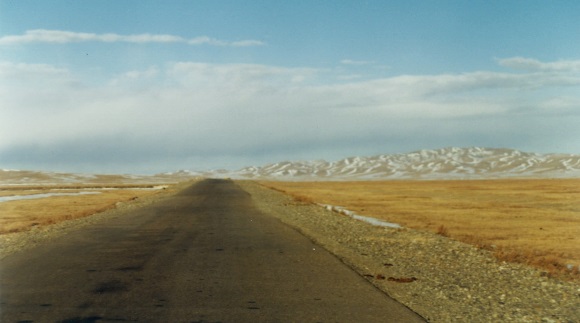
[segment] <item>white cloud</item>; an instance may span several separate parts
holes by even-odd
[[[519,70],[535,72],[566,72],[575,73],[580,72],[580,60],[563,60],[552,62],[542,62],[538,60],[529,58],[519,57],[514,57],[512,58],[498,59],[499,64],[503,66]]]
[[[211,38],[207,36],[201,36],[199,37],[193,38],[188,40],[187,43],[193,45],[199,45],[206,44],[220,46],[224,46],[228,44],[226,42]]]
[[[30,64],[22,63],[0,62],[0,77],[3,79],[10,79],[25,78],[27,81],[33,79],[30,75],[37,75],[43,78],[42,76],[51,75],[67,75],[69,74],[68,70],[62,68],[58,68],[47,64]]]
[[[349,81],[350,81],[358,79],[361,79],[365,76],[361,74],[349,74],[347,75],[340,75],[336,77],[340,80]]]
[[[562,113],[576,113],[576,114],[580,113],[580,97],[562,96],[558,96],[551,98],[539,103],[538,106],[539,108],[555,112]]]
[[[242,47],[261,46],[266,44],[262,41],[256,40],[240,40],[242,41],[237,41],[231,42],[231,46],[238,47]]]
[[[348,59],[344,59],[340,61],[341,64],[350,65],[367,65],[375,63],[371,61],[354,60]]]
[[[239,47],[256,46],[264,45],[263,42],[256,40],[245,40],[230,42],[216,39],[205,36],[196,37],[191,39],[186,39],[180,36],[164,34],[148,34],[123,35],[112,33],[101,34],[74,32],[70,31],[54,30],[37,29],[27,31],[22,35],[11,35],[0,37],[0,45],[5,45],[35,43],[55,43],[60,44],[82,42],[106,42],[111,43],[116,42],[139,43],[185,43],[193,45],[206,45]]]
[[[430,75],[405,75],[368,81],[331,84],[321,82],[321,75],[328,72],[305,68],[291,68],[253,64],[215,64],[188,62],[179,62],[122,73],[98,86],[88,86],[81,75],[51,65],[0,63],[0,156],[14,154],[18,147],[54,147],[53,151],[77,150],[81,147],[101,147],[100,155],[113,159],[118,155],[153,161],[173,154],[175,160],[191,160],[204,155],[209,159],[221,156],[273,155],[314,153],[321,149],[334,150],[337,158],[362,147],[379,150],[391,140],[394,146],[409,142],[425,147],[455,145],[459,142],[519,148],[531,138],[542,138],[548,145],[555,146],[554,141],[580,137],[580,130],[565,126],[580,118],[579,76],[548,73],[497,73],[484,71],[460,74]],[[168,170],[196,165],[171,166]],[[571,90],[565,97],[559,91]],[[551,127],[569,130],[556,132]]]

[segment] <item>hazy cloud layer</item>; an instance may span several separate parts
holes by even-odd
[[[36,163],[54,169],[68,160],[88,169],[97,165],[127,172],[140,168],[161,171],[185,168],[242,167],[248,163],[275,161],[280,158],[340,158],[350,155],[408,151],[408,147],[433,148],[455,145],[470,146],[507,147],[545,152],[549,150],[580,153],[580,88],[579,61],[542,62],[532,59],[515,57],[497,60],[500,65],[509,68],[504,72],[477,71],[461,74],[427,75],[404,75],[379,79],[344,83],[334,71],[305,68],[291,68],[253,64],[212,64],[192,62],[176,62],[115,75],[99,86],[87,86],[83,77],[63,68],[40,64],[0,63],[0,115],[0,163],[9,167]],[[157,35],[157,41],[171,41],[171,36]],[[88,38],[106,36],[89,34]]]
[[[0,37],[0,45],[26,44],[29,43],[53,43],[58,44],[82,42],[104,42],[111,43],[115,42],[138,43],[184,43],[192,45],[205,45],[226,46],[243,47],[264,45],[264,42],[257,40],[226,41],[213,38],[206,36],[201,36],[189,39],[179,36],[163,34],[151,34],[121,35],[113,33],[100,34],[76,32],[57,30],[36,29],[27,31],[21,35],[11,35]]]

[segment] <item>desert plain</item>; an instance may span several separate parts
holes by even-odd
[[[522,263],[543,269],[551,273],[561,273],[574,279],[579,279],[580,253],[580,179],[503,179],[499,180],[444,180],[422,181],[409,180],[338,182],[261,182],[266,186],[294,196],[299,201],[339,206],[343,207],[360,215],[372,217],[401,225],[408,228],[433,232],[492,251],[501,260]]]
[[[6,234],[27,231],[36,226],[41,226],[53,224],[64,221],[76,219],[88,216],[114,208],[121,203],[132,201],[140,198],[156,194],[164,190],[168,186],[155,184],[120,184],[116,183],[106,184],[76,184],[68,185],[32,185],[16,186],[12,185],[0,186],[0,199],[8,197],[12,198],[27,197],[43,194],[55,194],[44,198],[20,199],[0,202],[0,234]]]

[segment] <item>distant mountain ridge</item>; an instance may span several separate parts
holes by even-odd
[[[258,167],[247,167],[232,173],[230,176],[244,178],[297,179],[377,180],[384,179],[468,179],[491,178],[530,177],[580,177],[580,155],[564,154],[542,154],[522,152],[517,150],[473,147],[465,148],[452,147],[433,150],[423,150],[401,154],[389,154],[366,157],[351,157],[332,162],[322,161],[299,161],[295,162],[285,161]]]
[[[109,184],[125,184],[129,185],[150,184],[162,184],[178,182],[188,180],[196,177],[189,173],[177,173],[169,175],[128,175],[86,174],[36,171],[24,170],[20,170],[0,169],[0,185],[24,185],[28,186],[41,185],[61,185],[78,184],[99,186]]]
[[[21,184],[78,183],[168,183],[203,177],[246,179],[287,180],[378,180],[401,179],[482,179],[505,178],[580,178],[580,155],[566,154],[541,154],[517,151],[519,150],[474,147],[464,148],[450,147],[439,149],[418,151],[399,154],[388,154],[366,157],[357,156],[329,162],[323,160],[313,161],[285,161],[259,166],[246,167],[236,171],[222,170],[204,171],[200,172],[187,170],[153,175],[95,175],[12,170],[0,170],[0,184]]]

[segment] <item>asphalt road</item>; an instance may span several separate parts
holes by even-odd
[[[377,289],[329,253],[295,230],[254,208],[250,195],[229,180],[207,180],[194,185],[168,200],[139,209],[124,217],[109,220],[71,233],[43,245],[4,258],[0,265],[0,322],[308,322],[423,322],[421,318]]]

